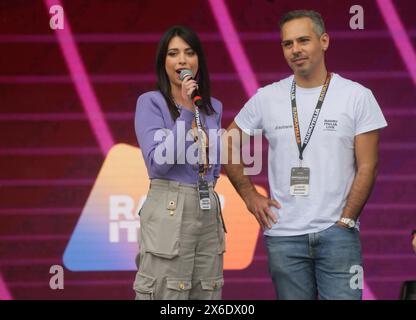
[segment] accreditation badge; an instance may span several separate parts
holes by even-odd
[[[310,169],[306,167],[294,167],[291,169],[290,184],[290,194],[293,196],[308,196],[309,194],[310,173]]]
[[[210,210],[211,208],[211,202],[209,194],[209,191],[208,182],[204,179],[200,177],[198,181],[198,193],[199,197],[200,207],[202,210]]]

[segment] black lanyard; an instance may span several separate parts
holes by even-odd
[[[311,137],[319,116],[329,85],[331,78],[331,73],[328,72],[325,82],[322,89],[314,112],[307,132],[304,141],[302,145],[301,139],[298,116],[296,101],[296,83],[294,78],[293,80],[291,90],[291,99],[292,113],[296,142],[298,146],[299,152],[299,159],[303,161],[303,152],[308,144]]]

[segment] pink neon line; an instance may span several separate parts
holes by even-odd
[[[390,108],[383,108],[383,114],[389,116],[398,116],[396,117],[405,116],[409,116],[416,115],[416,106],[412,108],[400,107],[393,106]],[[234,108],[230,108],[231,110],[224,110],[222,116],[226,118],[233,118],[237,115],[238,111],[234,111],[231,109],[236,109]],[[0,121],[2,120],[2,116],[0,114]]]
[[[410,232],[406,227],[406,230],[398,229],[394,230],[388,229],[379,228],[375,229],[369,229],[369,230],[364,228],[361,232],[361,236],[403,236],[408,237],[410,236]]]
[[[49,156],[54,155],[58,156],[65,155],[96,155],[101,154],[99,147],[81,147],[55,148],[52,147],[48,148],[0,148],[0,155],[19,156]]]
[[[353,79],[354,80],[363,79],[367,80],[390,79],[395,79],[410,78],[408,72],[404,71],[339,71],[337,73],[344,77]],[[258,79],[264,81],[276,81],[289,76],[291,73],[279,72],[263,72],[258,74]]]
[[[381,143],[380,146],[380,150],[416,150],[416,143],[404,142],[403,143],[397,142],[390,142],[388,143]]]
[[[69,113],[10,113],[0,114],[0,121],[71,121],[86,120],[87,118],[84,113],[73,113],[67,112]],[[404,116],[409,116],[416,115],[416,107],[410,108],[401,108],[396,106],[389,108],[383,108],[383,114],[389,116],[395,116],[399,117]],[[103,114],[107,120],[131,120],[134,116],[134,112],[107,112]],[[222,116],[226,118],[234,118],[238,111],[224,110]]]
[[[412,142],[382,142],[384,143],[380,143],[380,150],[384,151],[399,150],[416,150],[416,143]],[[262,141],[263,146],[266,147],[267,147],[267,142],[264,138]]]
[[[67,280],[64,285],[73,286],[81,286],[102,285],[123,285],[130,284],[132,280]],[[227,283],[242,284],[249,282],[250,283],[271,283],[271,279],[266,276],[264,277],[229,277],[226,279]],[[48,286],[48,283],[43,282],[39,282],[33,281],[34,282],[20,281],[12,282],[10,284],[11,287],[43,287]]]
[[[0,83],[5,84],[29,84],[33,83],[40,84],[47,84],[51,83],[55,84],[64,83],[71,83],[76,81],[80,82],[85,80],[83,76],[51,75],[21,75],[19,76],[0,76]],[[111,75],[90,75],[89,80],[94,83],[113,83],[146,82],[155,82],[156,76],[152,74],[132,75],[134,74],[113,74]],[[85,96],[91,100],[91,96]]]
[[[416,181],[416,175],[408,175],[390,174],[383,175],[385,174],[381,175],[380,174],[377,178],[378,181],[385,181],[389,182],[396,181]]]
[[[215,19],[230,57],[242,83],[246,93],[249,97],[253,95],[259,87],[258,83],[248,58],[240,42],[238,35],[226,6],[223,0],[208,0]]]
[[[106,280],[65,280],[65,286],[95,286],[93,285],[102,286],[113,286],[120,285],[125,286],[132,282],[129,280]],[[40,287],[49,288],[49,283],[46,281],[40,281],[36,282],[36,281],[31,282],[25,281],[18,281],[14,282],[10,282],[10,286],[14,288],[27,288]]]
[[[0,266],[5,267],[16,267],[20,266],[27,267],[29,264],[30,266],[37,265],[49,265],[60,264],[62,263],[62,259],[57,258],[53,259],[49,259],[45,258],[46,259],[7,259],[3,261],[0,260]]]
[[[73,36],[77,43],[154,43],[159,41],[162,35],[161,33],[140,33],[136,34],[124,33],[87,33],[85,34],[74,34]],[[56,38],[52,35],[38,34],[5,34],[0,36],[0,43],[52,43],[56,42]],[[329,33],[332,39],[377,39],[390,37],[390,34],[384,30],[372,30],[370,31],[364,30],[358,33],[349,31],[328,30]],[[239,38],[244,41],[273,41],[278,40],[278,32],[239,32]],[[222,38],[219,34],[207,32],[208,33],[199,33],[201,40],[205,42],[216,42],[222,40]],[[416,36],[416,30],[409,30],[409,34],[412,38]]]
[[[75,179],[69,178],[63,178],[59,179],[0,179],[0,186],[5,187],[23,187],[36,186],[34,187],[43,186],[79,186],[90,185],[96,182],[94,178]],[[408,175],[388,174],[384,175],[382,174],[377,177],[377,182],[412,182],[416,181],[416,175]],[[267,177],[253,177],[253,182],[266,182],[268,181]]]
[[[93,185],[96,179],[67,179],[62,179],[20,179],[4,179],[0,180],[0,186],[5,187],[28,187],[32,186],[36,187],[47,186],[88,186]]]
[[[73,34],[73,39],[78,43],[157,43],[163,34],[161,33],[142,33],[138,34],[120,33],[95,33],[91,34]],[[42,34],[30,35],[7,34],[3,35],[0,35],[0,43],[55,43],[56,39],[55,36]],[[221,36],[216,33],[200,33],[200,38],[204,41],[212,41],[216,42],[221,40]],[[66,41],[71,41],[71,38],[67,38],[66,35],[62,38]]]
[[[0,76],[0,84],[47,84],[70,83],[75,80],[72,76],[60,75],[21,75],[17,76]],[[157,77],[153,74],[109,74],[107,75],[90,75],[89,80],[94,83],[120,83],[143,82],[154,82]],[[362,79],[369,80],[392,79],[405,79],[411,77],[407,71],[368,71],[364,72],[356,71],[342,71],[338,73],[345,77],[357,80]],[[289,73],[269,72],[258,73],[258,79],[264,81],[277,81],[290,75]],[[233,81],[240,80],[239,75],[235,75],[234,73],[212,73],[210,77],[212,81]],[[253,82],[246,79],[243,83],[245,90],[252,90],[248,86],[254,87]],[[238,73],[244,72],[243,66],[238,65]],[[238,64],[237,61],[232,60],[234,65]]]
[[[60,207],[34,208],[0,208],[0,215],[39,215],[62,214],[79,214],[80,211],[82,211],[83,207]],[[409,204],[387,203],[381,203],[379,204],[367,204],[365,207],[365,211],[370,211],[391,210],[397,211],[402,210],[409,211],[416,210],[416,204]]]
[[[64,285],[71,286],[116,286],[118,285],[123,286],[131,284],[131,280],[67,280]],[[247,283],[258,284],[271,283],[270,277],[227,277],[226,282],[232,284],[243,285]],[[379,277],[368,277],[368,280],[374,282],[401,282],[407,280],[415,275],[410,274],[410,275],[387,277],[377,276]],[[44,287],[48,287],[48,283],[40,281],[34,281],[30,282],[26,281],[15,282],[11,282],[9,286],[16,288],[25,288]],[[364,289],[364,297],[365,295],[366,289]]]
[[[414,84],[416,87],[416,54],[413,48],[410,40],[408,36],[401,20],[398,14],[392,1],[390,0],[377,0],[377,4],[385,22],[394,41],[395,45],[401,56],[402,60],[411,76]]]
[[[5,267],[14,267],[32,265],[49,265],[58,264],[62,262],[61,258],[49,258],[27,259],[10,259],[0,260],[0,266]],[[410,253],[408,254],[364,254],[363,256],[364,260],[384,260],[388,259],[395,260],[414,260],[414,253]],[[256,262],[267,262],[268,258],[269,257],[265,254],[254,255],[253,260]]]
[[[244,51],[238,38],[238,36],[230,15],[223,0],[209,0],[210,5],[214,15],[217,25],[220,30],[227,48],[230,57],[236,69],[245,89],[247,96],[251,97],[255,93],[259,86],[258,82],[252,69],[248,59]],[[365,284],[363,292],[363,298],[367,300],[373,300],[374,296],[373,294],[366,284]]]
[[[367,281],[376,282],[399,282],[408,281],[409,279],[413,279],[415,276],[415,274],[409,274],[407,275],[393,276],[387,277],[379,276],[367,277],[365,278],[369,280]]]
[[[416,181],[416,175],[409,175],[389,174],[379,174],[377,177],[377,181],[380,182],[388,182],[405,181],[409,181],[411,182]],[[252,179],[257,182],[268,182],[269,180],[267,177],[263,176],[253,176]]]
[[[30,75],[24,75],[14,76],[10,75],[12,76],[0,76],[0,83],[5,84],[19,84],[36,83],[40,84],[45,83],[67,83],[71,82],[71,78],[69,76],[63,75],[48,75],[44,76]]]
[[[72,233],[67,235],[18,235],[0,236],[0,241],[44,241],[59,240],[63,240],[67,241],[71,237]]]
[[[114,143],[111,133],[104,118],[97,98],[90,82],[83,62],[78,51],[71,29],[69,22],[66,16],[64,14],[64,30],[55,29],[55,35],[57,36],[60,47],[68,67],[70,74],[82,103],[84,110],[88,116],[91,127],[103,153],[105,156]],[[49,15],[49,8],[54,5],[62,5],[60,0],[43,0]]]
[[[395,259],[414,259],[414,253],[402,254],[383,254],[385,253],[379,254],[365,254],[364,252],[363,256],[364,260],[374,260]],[[267,254],[258,254],[253,257],[253,259],[259,262],[268,260],[268,258]]]
[[[71,121],[86,120],[87,118],[84,113],[9,113],[5,114],[0,114],[0,121],[57,121]]]
[[[0,215],[37,215],[66,214],[75,214],[80,215],[78,214],[82,211],[83,207],[58,207],[56,208],[50,207],[46,208],[0,208]]]
[[[383,253],[379,254],[365,254],[363,255],[364,259],[373,260],[393,259],[414,259],[414,253],[400,254],[386,254]]]
[[[12,113],[0,114],[0,121],[70,121],[74,121],[87,120],[87,116],[83,113],[71,113]],[[392,107],[391,109],[387,108],[383,108],[383,114],[389,116],[395,116],[399,117],[404,116],[409,116],[416,115],[416,107],[412,108],[408,108]],[[132,117],[134,117],[134,112],[107,112],[103,114],[107,120],[126,120],[131,121]],[[222,114],[223,118],[234,118],[238,111],[224,110]]]
[[[414,108],[395,108],[393,109],[383,108],[383,114],[387,116],[407,116],[416,115],[416,107],[412,107]]]
[[[8,113],[6,114],[0,114],[0,121],[72,121],[87,120],[87,116],[83,113]],[[108,112],[104,114],[105,118],[109,120],[127,120],[131,121],[134,116],[134,112]]]
[[[365,206],[365,210],[416,210],[416,204],[406,204],[400,203],[402,204],[396,203],[383,203],[377,204],[375,203],[373,204],[370,203]]]

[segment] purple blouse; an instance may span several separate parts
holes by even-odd
[[[174,122],[165,100],[160,91],[152,91],[143,94],[138,98],[135,117],[135,128],[136,134],[144,159],[150,179],[166,179],[191,184],[196,184],[198,180],[198,164],[191,164],[189,159],[197,159],[195,151],[197,148],[188,132],[191,128],[194,117],[194,113],[184,108],[181,109],[179,117]],[[201,121],[209,137],[209,144],[211,148],[209,160],[210,166],[207,172],[206,180],[214,183],[219,176],[221,167],[220,162],[220,138],[218,132],[221,128],[222,104],[219,100],[211,97],[211,102],[215,112],[209,116],[200,111],[201,117]],[[187,153],[194,155],[187,158]],[[215,131],[208,132],[209,129],[215,129]],[[160,161],[165,159],[170,161]]]

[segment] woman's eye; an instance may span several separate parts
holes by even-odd
[[[168,55],[172,57],[176,55],[176,52],[168,52]]]

